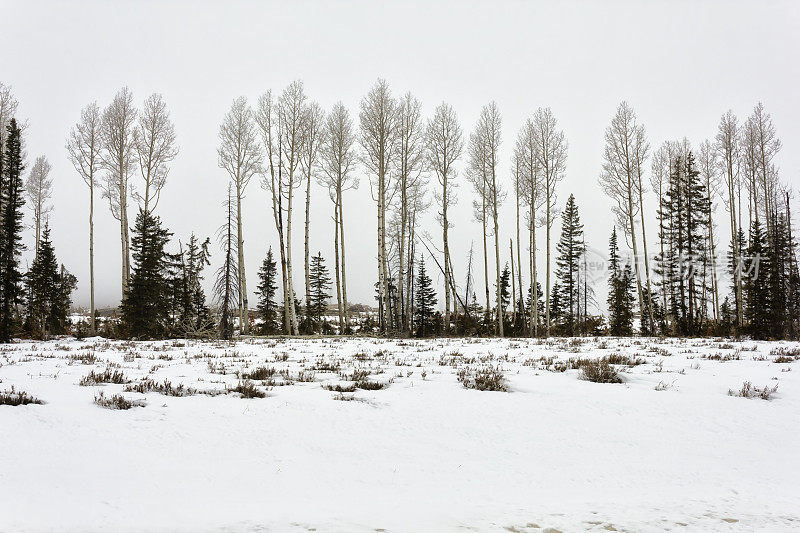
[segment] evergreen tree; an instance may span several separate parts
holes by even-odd
[[[564,323],[570,336],[575,334],[576,314],[579,294],[578,277],[580,265],[580,260],[584,252],[583,237],[583,230],[574,196],[570,195],[562,216],[562,230],[561,237],[557,245],[557,250],[559,254],[557,258],[557,270],[556,274],[562,288],[563,310]]]
[[[561,286],[558,282],[555,282],[551,288],[550,309],[552,326],[551,329],[561,333],[563,323],[562,322],[564,312],[562,292],[563,290]]]
[[[503,314],[504,314],[509,304],[511,299],[510,290],[510,272],[508,264],[506,264],[501,274],[500,281],[501,305]]]
[[[156,338],[164,336],[168,330],[170,306],[169,301],[169,286],[167,276],[168,257],[165,248],[172,233],[161,227],[160,218],[140,209],[133,230],[132,243],[134,266],[128,289],[124,296],[121,307],[122,328],[132,337]]]
[[[607,302],[609,310],[609,334],[616,336],[629,336],[633,334],[633,307],[636,299],[633,273],[629,264],[622,266],[620,262],[616,229],[614,227],[609,244],[609,289]]]
[[[432,333],[432,321],[434,313],[434,308],[437,302],[431,279],[427,275],[423,256],[420,259],[415,291],[415,319],[417,330],[417,336],[423,336]]]
[[[277,265],[270,247],[258,273],[260,282],[257,287],[258,293],[258,298],[257,309],[263,321],[261,328],[263,334],[275,334],[279,332],[280,324],[279,326],[277,311],[278,307],[274,299],[277,289]]]
[[[327,310],[327,302],[331,297],[330,291],[331,287],[331,277],[320,252],[317,255],[312,257],[311,261],[309,274],[310,292],[310,303],[309,307],[312,321],[315,321],[320,324]]]
[[[16,325],[17,306],[22,302],[22,286],[23,276],[19,264],[19,257],[24,247],[22,243],[24,192],[22,175],[24,168],[23,161],[21,131],[13,117],[7,127],[8,133],[5,144],[5,150],[2,156],[3,162],[0,177],[0,246],[0,342],[10,342]]]
[[[692,151],[684,156],[678,156],[672,166],[669,185],[658,213],[661,237],[665,244],[665,253],[656,257],[656,270],[663,277],[668,300],[665,304],[672,319],[674,332],[680,335],[695,335],[699,330],[703,316],[702,298],[709,290],[702,275],[703,265],[709,262],[707,240],[710,203],[708,191],[697,169]]]
[[[27,305],[27,320],[30,333],[37,338],[46,339],[52,334],[64,334],[67,330],[67,320],[71,304],[71,294],[77,284],[77,278],[68,272],[63,265],[59,268],[54,249],[50,240],[50,231],[49,226],[45,225],[38,247],[39,252],[26,275],[26,280],[28,298]]]
[[[768,272],[770,267],[768,257],[766,253],[766,239],[760,221],[756,217],[751,226],[749,245],[746,252],[747,268],[742,272],[744,297],[745,301],[744,314],[748,329],[751,335],[756,338],[764,338],[768,334],[770,313],[768,306],[769,296]]]

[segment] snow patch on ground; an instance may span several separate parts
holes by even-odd
[[[0,346],[0,390],[25,390],[46,404],[0,408],[0,531],[80,530],[85,531],[510,531],[791,530],[800,528],[800,363],[775,363],[776,349],[800,350],[800,343],[690,339],[470,339],[392,340],[367,338],[249,339],[229,343],[192,341],[126,342],[95,339],[22,343]],[[597,384],[580,379],[581,370],[563,367],[570,358],[595,358],[622,353],[646,361],[633,367],[618,366],[623,384]],[[193,388],[201,393],[182,397],[124,391],[124,384],[77,385],[92,370],[101,372],[110,366],[135,384],[145,378]],[[467,391],[456,379],[459,368],[498,365],[505,374],[509,392]],[[276,371],[268,381],[253,382],[267,397],[247,399],[226,391],[240,383],[240,374],[263,366]],[[125,411],[106,410],[93,403],[98,391],[147,403]],[[728,396],[745,382],[779,388],[769,401]],[[366,372],[368,381],[388,384],[384,389],[331,392],[325,386],[351,387],[354,370]]]

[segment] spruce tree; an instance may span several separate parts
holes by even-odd
[[[768,335],[770,312],[768,306],[770,296],[769,292],[768,275],[770,267],[768,256],[766,252],[767,247],[766,240],[760,221],[756,217],[751,225],[750,238],[747,250],[747,268],[743,270],[742,276],[743,280],[743,290],[745,302],[744,315],[749,332],[755,338],[764,338]]]
[[[635,301],[635,292],[633,274],[629,263],[622,267],[620,261],[616,229],[614,227],[609,244],[609,289],[607,302],[609,310],[609,334],[616,336],[630,336],[633,332],[633,308]]]
[[[23,275],[20,270],[19,257],[24,247],[22,243],[24,193],[22,175],[24,168],[23,161],[21,131],[13,117],[7,127],[8,133],[5,144],[5,150],[2,155],[3,163],[0,178],[0,248],[0,342],[10,342],[16,325],[17,307],[22,301],[22,287]]]
[[[559,254],[557,258],[557,277],[561,285],[564,323],[570,336],[575,334],[576,318],[576,310],[579,295],[578,276],[580,265],[580,259],[584,253],[583,238],[583,230],[574,196],[570,195],[562,216],[562,231],[560,239],[557,245],[557,250]],[[553,312],[551,306],[551,317]]]
[[[320,325],[327,310],[327,302],[331,297],[330,291],[331,287],[331,278],[320,252],[317,255],[312,257],[309,271],[310,295],[311,300],[309,306],[311,319]]]
[[[77,284],[77,278],[69,273],[63,265],[59,268],[54,249],[50,237],[49,225],[45,225],[38,247],[39,252],[25,277],[28,297],[27,306],[27,322],[29,326],[29,331],[34,337],[46,340],[51,335],[64,334],[67,330],[68,324],[67,320],[71,304],[71,294]]]
[[[277,264],[274,259],[271,247],[270,247],[259,271],[258,276],[260,281],[257,287],[258,293],[258,298],[257,309],[262,319],[261,330],[263,334],[275,334],[279,332],[279,327],[277,312],[278,307],[274,299],[277,289]]]
[[[415,319],[417,330],[417,335],[421,337],[431,333],[434,308],[437,302],[431,279],[427,275],[423,256],[419,263],[418,273],[415,290]]]
[[[140,209],[133,230],[132,243],[134,266],[131,278],[121,306],[122,326],[129,336],[141,338],[158,338],[164,336],[168,330],[170,306],[169,301],[169,284],[166,276],[168,258],[165,249],[171,235],[166,229],[162,228],[160,218]]]
[[[503,314],[504,314],[509,304],[511,299],[510,290],[510,272],[508,264],[506,264],[501,274],[500,280],[500,284],[501,304]]]

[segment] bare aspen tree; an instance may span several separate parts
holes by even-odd
[[[408,331],[411,325],[407,318],[406,306],[413,306],[402,289],[408,269],[407,239],[409,235],[408,227],[410,222],[409,209],[409,192],[415,182],[426,167],[426,149],[424,124],[421,117],[421,103],[410,93],[406,93],[397,101],[397,159],[396,163],[397,175],[396,187],[399,194],[399,203],[397,207],[397,220],[398,306],[396,313],[399,317],[399,328],[403,331]]]
[[[301,168],[305,175],[306,181],[305,229],[304,242],[304,257],[305,291],[307,314],[310,318],[308,310],[311,297],[310,274],[310,256],[309,241],[310,219],[311,189],[312,177],[318,156],[320,146],[324,133],[324,113],[322,109],[315,101],[307,106],[304,121],[304,144],[300,158]]]
[[[522,163],[515,147],[515,151],[512,160],[514,170],[513,174],[515,198],[515,225],[516,247],[516,264],[517,280],[516,284],[512,283],[513,303],[513,321],[516,326],[518,310],[524,316],[524,301],[522,285],[522,274],[520,228],[520,204],[524,202],[524,193],[522,187]],[[513,244],[512,247],[512,271],[511,275],[513,283],[514,277],[514,271]],[[519,287],[519,303],[516,294],[516,287]]]
[[[475,220],[481,223],[482,229],[482,234],[485,299],[485,317],[487,324],[490,316],[490,297],[488,273],[487,221],[488,189],[486,175],[486,145],[474,131],[469,137],[468,154],[467,179],[472,185],[475,193],[479,199],[473,201],[473,211]]]
[[[245,97],[239,97],[233,101],[230,109],[224,117],[219,130],[218,165],[227,172],[232,183],[236,200],[236,212],[239,298],[239,315],[240,327],[245,334],[249,333],[249,314],[245,272],[244,247],[242,215],[242,199],[252,176],[261,170],[262,156],[258,143],[253,118],[253,112],[249,106]]]
[[[720,191],[719,176],[717,172],[717,167],[716,154],[710,141],[706,140],[700,144],[698,158],[698,162],[702,179],[707,189],[709,205],[708,214],[708,227],[707,244],[710,255],[711,283],[712,299],[712,308],[713,316],[715,320],[719,318],[719,306],[718,283],[716,268],[716,257],[714,233],[714,222],[712,216],[715,207],[714,200]]]
[[[7,127],[11,119],[15,117],[18,106],[18,102],[14,96],[10,87],[0,82],[0,175],[2,175],[3,169],[3,162],[5,151],[5,145],[8,132]],[[0,179],[0,197],[2,197],[3,189],[2,189],[4,181]],[[0,202],[0,217],[3,210],[2,202]]]
[[[754,190],[760,189],[763,210],[768,235],[772,230],[772,215],[777,209],[776,205],[778,193],[777,189],[778,185],[777,172],[772,161],[782,147],[781,142],[778,137],[770,114],[765,111],[763,104],[759,101],[748,120],[749,140],[754,160],[754,167],[753,171],[757,181],[757,185]],[[754,205],[757,209],[759,201],[754,201]]]
[[[495,240],[496,284],[496,313],[497,323],[494,329],[498,335],[503,335],[502,306],[500,302],[499,263],[499,241],[497,217],[497,208],[502,199],[496,177],[497,152],[500,142],[500,130],[501,124],[499,112],[495,103],[492,102],[482,108],[475,131],[470,135],[469,150],[468,178],[479,197],[481,202],[473,202],[476,218],[482,222],[484,246],[484,267],[487,319],[491,314],[491,306],[489,294],[488,267],[488,248],[486,240],[488,231],[494,232]],[[491,229],[487,231],[490,216],[492,223]]]
[[[529,332],[530,336],[537,336],[539,319],[537,281],[536,254],[536,227],[540,218],[539,210],[547,199],[542,173],[539,168],[537,126],[533,119],[528,119],[519,133],[515,149],[514,161],[518,166],[520,188],[524,204],[528,210],[527,214],[529,234],[529,250],[530,286],[531,302]]]
[[[652,335],[655,327],[650,276],[650,269],[645,220],[645,215],[643,197],[646,190],[643,177],[646,161],[649,155],[649,144],[646,138],[644,126],[640,124],[637,131],[637,137],[634,146],[635,150],[634,157],[636,164],[636,177],[640,220],[642,237],[642,245],[645,273],[645,286],[648,311],[648,332]]]
[[[353,130],[353,122],[348,112],[342,103],[338,102],[328,114],[325,124],[325,133],[320,149],[321,182],[328,190],[334,205],[335,260],[337,288],[337,299],[340,329],[340,333],[344,333],[349,327],[349,316],[346,291],[345,240],[343,217],[343,194],[345,190],[358,188],[358,178],[351,175],[356,166],[355,137]]]
[[[659,149],[655,151],[652,162],[651,169],[651,185],[657,196],[659,204],[658,208],[658,212],[663,212],[665,208],[664,202],[666,193],[669,187],[672,166],[676,149],[676,142],[665,141]],[[662,304],[664,308],[665,318],[669,317],[667,311],[669,308],[667,298],[667,274],[666,269],[661,269],[661,290]],[[659,240],[660,250],[659,257],[665,258],[665,236],[664,217],[658,217],[659,223]]]
[[[139,114],[136,149],[140,171],[144,182],[144,197],[139,196],[139,200],[144,211],[151,214],[158,203],[161,191],[164,187],[169,169],[168,164],[178,155],[178,150],[174,128],[164,101],[160,94],[153,94],[146,100],[142,109]]]
[[[277,102],[277,111],[279,122],[279,146],[280,174],[283,181],[282,190],[286,200],[286,231],[285,235],[286,257],[286,277],[289,315],[293,331],[295,335],[299,333],[292,268],[292,220],[294,190],[302,185],[302,175],[300,166],[305,140],[306,99],[303,83],[297,79],[285,88]]]
[[[14,96],[10,87],[0,82],[0,174],[2,174],[6,138],[8,133],[7,127],[11,119],[15,117],[18,106],[18,102]],[[2,192],[3,180],[0,180],[0,197],[2,197]],[[0,202],[0,214],[2,213],[3,207]]]
[[[458,185],[455,181],[457,174],[454,165],[461,155],[463,148],[463,135],[454,109],[448,103],[442,103],[436,109],[433,117],[429,122],[427,128],[428,160],[430,166],[436,174],[441,189],[436,195],[437,201],[441,207],[437,217],[442,225],[445,278],[445,314],[444,318],[445,332],[449,331],[450,322],[451,294],[454,285],[448,237],[448,231],[451,225],[448,215],[448,208],[456,203],[456,199],[453,189]],[[454,312],[457,305],[453,300]]]
[[[633,252],[635,273],[640,314],[640,319],[644,324],[644,292],[640,273],[635,218],[639,212],[642,204],[638,201],[640,184],[639,173],[640,164],[637,155],[642,149],[641,145],[646,144],[643,127],[637,123],[635,114],[626,102],[622,102],[605,133],[605,143],[603,168],[599,180],[602,189],[614,202],[613,210],[619,226],[623,228],[626,239]]]
[[[738,238],[741,229],[737,221],[737,196],[741,186],[739,144],[740,146],[740,134],[737,117],[729,110],[721,117],[715,142],[716,159],[724,184],[723,204],[730,215],[731,248],[736,266],[741,265],[741,251]],[[741,272],[739,268],[735,268],[735,277],[733,281],[737,319],[737,327],[742,328],[743,322],[742,287]]]
[[[378,268],[379,318],[381,332],[386,332],[390,325],[391,316],[389,304],[388,259],[387,250],[386,223],[390,185],[390,168],[396,152],[396,145],[398,141],[398,118],[397,105],[385,80],[379,79],[362,100],[360,114],[360,143],[363,149],[362,159],[365,166],[372,175],[371,186],[373,197],[377,204],[378,247]]]
[[[545,213],[544,222],[546,230],[546,270],[545,307],[546,335],[550,337],[550,290],[551,256],[550,237],[552,226],[558,214],[556,203],[557,199],[556,188],[558,183],[563,179],[566,168],[566,164],[568,145],[563,132],[557,129],[557,121],[549,108],[540,108],[535,112],[533,120],[535,137],[537,147],[536,152],[537,164],[541,177],[544,195]]]
[[[129,181],[130,175],[136,169],[136,154],[137,136],[136,123],[137,111],[134,105],[132,92],[126,86],[115,95],[111,104],[103,110],[101,135],[102,143],[101,159],[102,167],[106,172],[103,184],[103,196],[108,199],[112,216],[120,222],[122,257],[122,294],[126,294],[131,272],[128,206],[128,199],[133,190],[133,186]]]
[[[280,121],[278,117],[278,111],[270,90],[259,98],[255,119],[260,131],[267,161],[262,174],[262,188],[270,191],[273,216],[279,240],[281,267],[283,301],[284,331],[291,334],[296,334],[291,317],[287,278],[286,259],[284,210],[282,206],[283,195],[283,184],[281,168]]]
[[[46,221],[48,215],[54,207],[48,203],[52,196],[52,190],[53,180],[50,174],[52,168],[51,165],[45,156],[38,156],[34,162],[26,182],[26,192],[31,210],[33,211],[35,244],[35,257],[38,257],[38,248],[42,229]]]
[[[101,144],[101,118],[99,109],[96,103],[91,103],[82,110],[79,122],[72,128],[67,141],[67,148],[70,160],[76,170],[89,188],[89,265],[90,287],[90,325],[92,334],[96,334],[95,311],[94,266],[94,191],[96,176],[101,164],[100,156]]]

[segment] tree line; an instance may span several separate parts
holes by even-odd
[[[604,134],[603,161],[597,182],[612,201],[614,217],[605,269],[598,274],[590,263],[577,203],[571,194],[562,208],[557,195],[566,173],[568,142],[550,108],[539,108],[524,123],[512,147],[510,184],[499,175],[502,117],[495,102],[484,105],[473,131],[465,135],[454,109],[443,101],[426,120],[420,102],[410,92],[396,98],[380,78],[362,99],[356,118],[340,101],[327,112],[307,96],[302,82],[296,80],[277,95],[268,90],[251,106],[244,97],[234,99],[218,130],[218,165],[229,177],[218,238],[220,265],[214,274],[213,304],[208,304],[201,284],[212,253],[210,240],[191,235],[186,246],[165,228],[155,210],[178,150],[173,123],[162,95],[150,95],[138,109],[129,88],[122,88],[103,111],[93,102],[84,108],[67,138],[66,149],[76,172],[89,188],[90,335],[98,331],[94,301],[94,197],[98,191],[120,225],[122,298],[119,324],[107,325],[105,334],[141,338],[251,334],[373,333],[405,335],[713,335],[745,334],[777,338],[797,337],[800,318],[800,282],[790,208],[791,191],[781,181],[774,160],[781,147],[771,117],[760,102],[742,124],[730,110],[721,118],[716,137],[694,146],[687,140],[667,141],[652,152],[644,127],[629,104],[621,102]],[[24,126],[16,121],[17,102],[9,87],[0,84],[0,311],[0,342],[20,333],[41,337],[68,331],[67,315],[76,278],[57,262],[49,234],[52,188],[49,161],[38,156],[25,179]],[[359,186],[358,173],[368,176],[377,216],[376,313],[355,317],[347,297],[344,193]],[[258,272],[255,310],[248,299],[241,201],[254,177],[266,192],[278,240],[277,254],[270,248]],[[451,209],[461,183],[471,185],[473,214],[482,227],[483,283],[475,281],[475,250],[471,249],[465,263],[466,279],[458,283],[450,250]],[[333,207],[333,280],[321,253],[313,254],[309,244],[312,188],[323,187]],[[292,228],[298,201],[303,210],[303,288],[295,286]],[[35,255],[29,273],[20,272],[24,203],[32,208]],[[500,243],[499,208],[510,194],[515,205],[514,230],[509,243]],[[644,205],[649,185],[657,199],[657,243],[648,245]],[[608,283],[607,316],[589,312],[596,307],[595,288],[599,282]],[[432,210],[442,232],[435,238],[418,228],[422,216]],[[720,244],[715,211],[721,204],[732,241]],[[444,301],[441,313],[429,273],[432,267],[442,276]],[[545,272],[536,260],[538,230],[544,233]],[[561,236],[553,248],[555,221],[561,220]],[[334,315],[327,308],[332,296],[336,303]],[[129,206],[138,209],[131,226]]]

